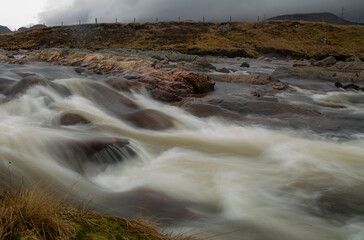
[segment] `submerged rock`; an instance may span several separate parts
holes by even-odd
[[[21,80],[15,83],[15,84],[5,91],[5,95],[9,98],[12,98],[24,93],[30,88],[35,86],[38,85],[44,86],[50,88],[54,90],[58,93],[63,96],[70,96],[71,94],[70,90],[66,88],[67,87],[52,82],[41,76],[35,74],[31,74],[31,75],[26,76]]]
[[[240,67],[249,68],[250,68],[250,67],[249,63],[245,62],[243,62],[240,66]]]
[[[61,117],[60,122],[61,125],[70,125],[83,124],[87,124],[91,123],[91,122],[82,116],[78,114],[68,113],[66,113]]]
[[[170,128],[174,126],[173,122],[169,116],[161,112],[155,110],[149,109],[144,109],[126,116],[125,119],[130,122],[134,125],[140,128],[148,129],[153,130],[162,130]]]

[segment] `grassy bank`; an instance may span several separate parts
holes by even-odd
[[[313,58],[320,59],[330,55],[334,56],[339,59],[344,59],[350,56],[356,56],[364,60],[364,26],[342,26],[319,23],[296,21],[275,21],[222,23],[178,21],[179,22],[170,22],[123,24],[92,24],[50,27],[0,35],[0,48],[8,50],[25,49],[33,49],[55,47],[65,47],[91,49],[93,50],[113,48],[127,48],[157,50],[172,50],[190,54],[206,55],[239,56],[257,57],[259,53],[276,53],[297,58]]]
[[[194,239],[189,237],[177,238],[172,238],[159,232],[154,225],[144,220],[136,219],[131,220],[123,218],[103,216],[82,207],[75,208],[65,199],[59,199],[37,187],[30,189],[22,188],[16,191],[4,190],[0,193],[0,239],[74,239],[107,240],[111,239],[130,240],[151,240]]]

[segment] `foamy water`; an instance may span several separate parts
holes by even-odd
[[[364,239],[364,198],[362,193],[364,189],[364,139],[355,137],[338,141],[316,134],[292,130],[272,130],[254,125],[227,122],[217,118],[201,119],[193,116],[179,108],[164,105],[151,99],[147,94],[122,94],[133,101],[141,108],[158,110],[169,116],[176,127],[161,131],[156,131],[137,128],[113,114],[94,101],[87,79],[70,78],[54,81],[69,88],[73,92],[70,97],[62,97],[56,92],[41,86],[34,87],[18,98],[0,104],[0,168],[3,182],[23,180],[27,183],[46,181],[55,189],[72,189],[76,198],[89,199],[96,205],[105,206],[107,198],[138,189],[146,189],[181,202],[179,207],[188,209],[193,215],[187,218],[180,218],[167,228],[176,232],[200,233],[214,239]],[[97,162],[88,161],[84,155],[71,149],[72,142],[97,137],[118,137],[130,140],[130,147],[137,155],[123,155],[124,161],[112,163],[106,158],[118,158],[113,150],[96,156]],[[334,92],[330,93],[306,93],[315,102],[343,105],[354,114],[362,115],[363,107],[362,94]],[[90,120],[93,124],[64,126],[59,125],[59,117],[66,112],[76,113]],[[125,206],[119,206],[121,216]]]

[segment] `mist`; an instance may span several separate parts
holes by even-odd
[[[75,0],[61,6],[45,11],[39,14],[40,22],[50,25],[69,24],[94,22],[97,17],[99,22],[113,22],[117,19],[120,22],[132,22],[135,18],[137,22],[158,20],[162,21],[175,20],[179,19],[200,21],[204,17],[206,21],[225,21],[232,17],[232,19],[238,21],[255,20],[259,17],[263,19],[285,14],[323,12],[330,12],[340,16],[344,13],[344,18],[356,22],[360,17],[364,22],[364,8],[362,0],[308,0],[304,1],[294,0],[227,0],[225,1],[217,0],[114,0]],[[56,0],[48,0],[48,5],[56,4]]]

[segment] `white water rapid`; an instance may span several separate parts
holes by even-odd
[[[210,239],[346,239],[357,240],[364,239],[364,137],[357,137],[338,140],[302,130],[272,129],[252,124],[227,122],[217,118],[198,118],[181,109],[154,101],[146,94],[130,94],[118,93],[130,99],[141,109],[153,109],[164,113],[171,118],[175,127],[156,131],[139,128],[112,113],[95,99],[89,84],[92,80],[61,76],[52,82],[70,89],[72,95],[64,96],[53,89],[38,85],[31,88],[21,95],[10,99],[1,94],[0,117],[0,171],[2,182],[15,184],[23,180],[26,184],[45,182],[53,189],[65,194],[70,190],[79,201],[90,200],[99,210],[129,216],[137,213],[135,209],[141,205],[146,212],[152,212],[156,218],[176,218],[167,225],[167,230],[192,234]],[[89,161],[79,150],[72,147],[74,142],[103,137],[129,139],[129,148],[136,154],[128,154],[117,149],[100,152]],[[351,94],[310,94],[314,101],[350,105]],[[67,126],[60,125],[60,116],[66,112],[83,116],[92,123]],[[363,114],[363,101],[359,100],[352,106],[358,115]],[[165,204],[172,204],[169,214],[158,214],[165,211]],[[123,161],[113,161],[122,157]],[[149,198],[155,203],[149,204]]]

